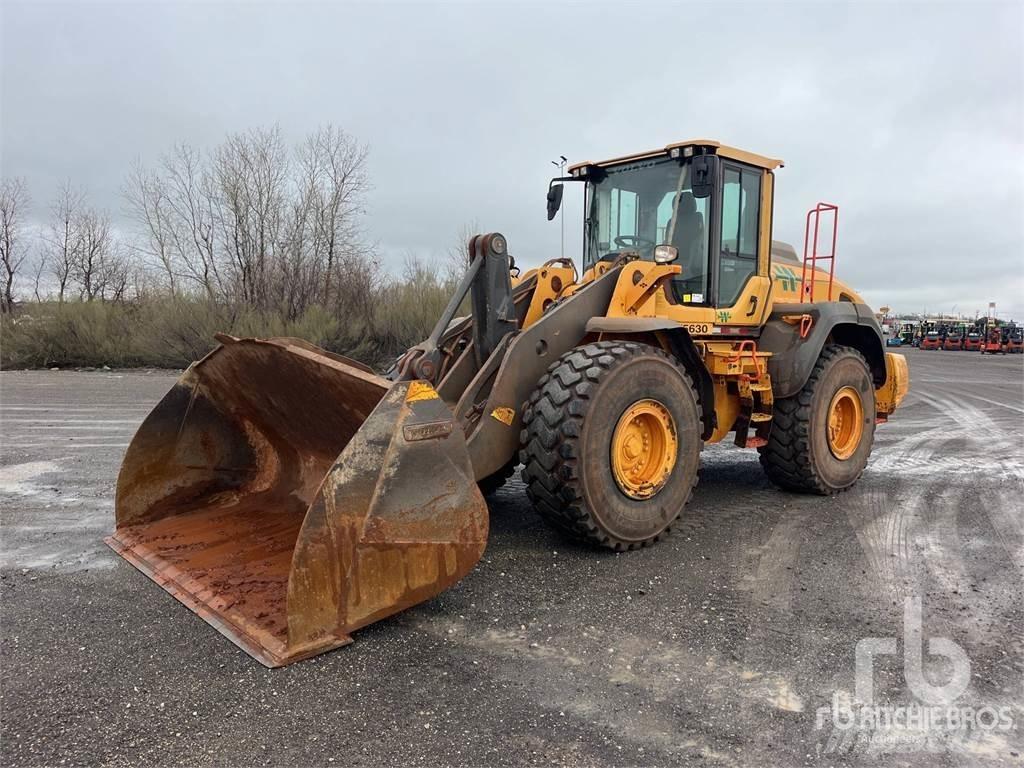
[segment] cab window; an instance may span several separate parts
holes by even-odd
[[[719,269],[718,306],[731,306],[735,303],[748,279],[757,272],[757,261],[760,208],[761,171],[749,168],[724,164],[722,181],[721,234],[721,245]]]
[[[666,156],[604,168],[588,182],[584,226],[584,263],[588,268],[601,259],[613,258],[624,251],[635,251],[643,260],[652,260],[655,247],[663,243],[678,248],[681,273],[672,279],[672,289],[677,302],[691,304],[711,304],[712,297],[708,295],[709,263],[710,198],[695,199],[689,178],[689,166]]]
[[[606,231],[601,233],[601,241],[614,244],[616,239],[622,237],[632,238],[638,234],[638,194],[634,191],[613,188],[609,192],[608,199],[609,211],[606,220]]]

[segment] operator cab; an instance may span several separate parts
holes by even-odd
[[[598,163],[582,163],[569,168],[571,176],[557,180],[585,182],[584,225],[584,269],[631,252],[646,261],[674,261],[683,271],[671,280],[671,299],[677,304],[712,307],[733,307],[752,276],[767,275],[770,246],[772,171],[783,163],[702,139],[670,145],[664,149]]]

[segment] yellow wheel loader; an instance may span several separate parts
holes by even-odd
[[[581,184],[585,201],[583,270],[561,258],[519,275],[500,233],[472,237],[467,272],[430,337],[402,355],[386,375],[293,338],[247,339],[219,336],[220,346],[189,368],[144,422],[130,445],[117,480],[116,530],[108,544],[246,651],[268,666],[279,666],[346,644],[354,630],[437,595],[470,572],[487,544],[488,516],[484,494],[500,486],[519,464],[529,497],[542,519],[576,540],[620,551],[647,546],[666,534],[692,495],[702,446],[731,436],[738,447],[757,449],[767,477],[784,490],[826,494],[847,490],[864,471],[876,426],[893,412],[909,388],[905,359],[886,350],[872,309],[832,275],[837,209],[820,204],[809,215],[802,261],[791,247],[772,242],[773,180],[782,162],[703,139],[603,162],[578,164],[548,186],[548,219],[556,216],[566,184]],[[832,215],[832,252],[818,254],[821,214]],[[455,318],[467,296],[472,315]]]

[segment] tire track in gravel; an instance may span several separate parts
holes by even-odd
[[[996,422],[986,411],[967,403],[934,393],[929,392],[936,408],[948,414],[955,408],[963,414],[946,433],[950,440],[954,436],[966,443],[966,449],[941,465],[944,470],[961,481],[971,494],[980,500],[979,508],[983,510],[1012,567],[1024,579],[1024,518],[1020,513],[1024,491],[1024,445],[1019,434],[1012,434],[1010,429]],[[939,478],[934,478],[932,484],[938,483]]]
[[[787,718],[803,717],[804,700],[793,681],[797,676],[799,661],[807,651],[808,639],[793,620],[793,597],[802,549],[802,534],[815,511],[804,508],[783,507],[772,514],[762,527],[752,523],[742,528],[731,553],[734,568],[741,574],[740,586],[746,598],[747,629],[738,654],[742,669],[741,676],[752,684],[755,695],[741,699],[741,722],[764,722],[766,710],[773,722],[780,720],[775,728],[761,728],[749,736],[756,754],[762,751],[770,752],[772,743],[779,744],[779,729],[785,727]],[[779,653],[780,648],[788,649],[786,653]]]
[[[621,634],[611,637],[597,628],[572,637],[548,637],[544,642],[530,642],[535,628],[513,630],[493,628],[478,634],[459,622],[433,619],[414,624],[419,631],[463,646],[462,656],[487,659],[478,669],[509,684],[522,681],[524,665],[530,668],[530,687],[536,697],[536,704],[543,717],[565,718],[614,749],[626,748],[632,763],[653,760],[697,758],[711,765],[732,765],[734,758],[711,744],[721,739],[707,738],[687,725],[684,719],[666,714],[678,708],[663,705],[680,697],[681,676],[706,678],[713,677],[716,665],[678,646],[669,645],[647,636]],[[571,668],[572,686],[566,686],[566,673]]]
[[[1019,691],[991,686],[993,664],[1004,671],[1012,652],[1000,645],[1006,627],[1022,621],[1020,589],[1024,554],[1020,501],[1024,496],[1024,456],[1015,418],[996,418],[970,400],[999,404],[977,395],[966,400],[944,381],[942,391],[927,385],[915,389],[914,420],[888,432],[883,451],[871,460],[867,475],[887,478],[891,486],[852,496],[846,513],[872,571],[877,590],[873,597],[879,607],[913,593],[923,597],[925,634],[930,637],[949,637],[962,645],[975,665],[971,683],[960,701],[974,707],[1010,707],[1018,723],[1023,713]],[[1006,754],[1011,747],[1003,735],[986,733],[975,739],[950,739],[945,754],[956,762]],[[947,675],[943,662],[926,656],[926,665],[938,665],[938,679]],[[989,599],[967,598],[972,593],[989,592]],[[928,408],[931,416],[920,414],[921,406]]]
[[[914,520],[919,516],[923,500],[917,492],[910,489],[900,489],[894,494],[882,487],[872,487],[857,493],[848,493],[846,517],[856,537],[864,556],[867,574],[874,585],[873,589],[864,590],[864,596],[889,602],[894,599],[901,599],[914,588],[917,566],[914,561],[912,546]]]
[[[867,472],[872,475],[884,475],[895,483],[895,489],[876,487],[866,493],[850,495],[847,516],[857,536],[878,586],[888,598],[898,599],[906,595],[908,588],[916,589],[922,563],[916,563],[912,543],[922,538],[937,553],[936,536],[955,533],[948,524],[937,534],[931,532],[931,522],[961,505],[962,494],[949,488],[950,481],[970,484],[971,493],[978,493],[977,487],[970,482],[977,473],[991,473],[1019,485],[1024,471],[1018,444],[980,408],[954,400],[927,387],[918,393],[922,403],[938,413],[919,426],[933,425],[889,441],[881,455],[872,459]],[[1003,541],[1020,541],[1020,516],[1008,514],[1020,496],[989,492],[984,507],[993,527]],[[1021,553],[1014,554],[1008,549],[1011,563],[1019,568]],[[940,549],[953,559],[957,553],[945,546]]]
[[[928,519],[919,536],[921,561],[926,574],[922,574],[922,582],[918,587],[918,594],[928,593],[924,608],[944,609],[944,613],[956,615],[962,601],[960,596],[979,589],[977,585],[988,578],[970,564],[964,553],[970,549],[970,541],[978,536],[977,530],[964,531],[965,523],[962,512],[965,508],[962,502],[969,492],[963,489],[946,488],[934,492],[930,498]],[[961,639],[967,638],[970,647],[980,647],[986,644],[992,627],[1001,624],[1006,618],[1006,607],[990,600],[983,600],[972,605],[971,621],[963,622],[933,617],[932,622],[943,625],[943,631],[950,632],[954,630]],[[985,558],[985,571],[989,573],[1000,571],[999,564]]]
[[[963,553],[964,541],[957,526],[963,485],[969,484],[975,472],[987,468],[1017,484],[1021,474],[1020,450],[1004,428],[976,405],[926,387],[918,389],[889,429],[883,431],[864,478],[855,488],[839,497],[862,554],[870,581],[860,589],[865,599],[887,614],[908,595],[920,594],[924,583],[959,589],[973,578]],[[745,577],[753,613],[768,608],[777,618],[794,616],[794,599],[804,602],[806,596],[792,594],[800,562],[816,557],[820,548],[802,554],[799,536],[814,518],[788,512],[772,526],[767,538],[759,537],[753,527],[738,545],[735,560]],[[764,650],[785,642],[790,657],[810,663],[830,649],[814,632],[793,636],[763,622],[753,621],[743,652],[744,667],[750,669],[764,663],[779,665],[784,656]],[[1017,549],[1020,516],[1008,521],[1006,497],[996,494],[995,503],[985,507],[997,537],[1005,541],[1008,529],[1012,537],[1005,553]],[[1008,617],[995,606],[975,615],[984,629]],[[948,623],[949,611],[931,620],[939,635],[953,636],[958,625]],[[744,706],[744,720],[765,719],[748,700]],[[765,731],[754,742],[765,748],[774,735]],[[1006,703],[990,694],[976,696],[978,702]],[[785,670],[792,679],[802,679],[799,669]],[[1009,563],[1020,564],[1020,557],[1010,556]],[[813,699],[817,691],[807,690],[804,695]]]

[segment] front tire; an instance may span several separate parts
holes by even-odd
[[[793,397],[775,400],[771,432],[767,444],[759,449],[761,465],[771,481],[784,490],[831,496],[852,486],[863,472],[872,447],[876,415],[874,386],[870,370],[863,356],[854,348],[832,344],[823,349],[803,389]]]
[[[494,473],[485,477],[478,481],[478,485],[483,495],[488,497],[493,495],[506,484],[507,480],[513,476],[516,467],[518,463],[518,456],[516,456]]]
[[[700,404],[690,378],[677,362],[650,345],[625,341],[605,341],[585,345],[569,351],[550,367],[529,399],[524,414],[520,457],[528,496],[541,517],[554,528],[576,540],[620,551],[648,546],[666,534],[689,499],[696,482],[701,446]]]

